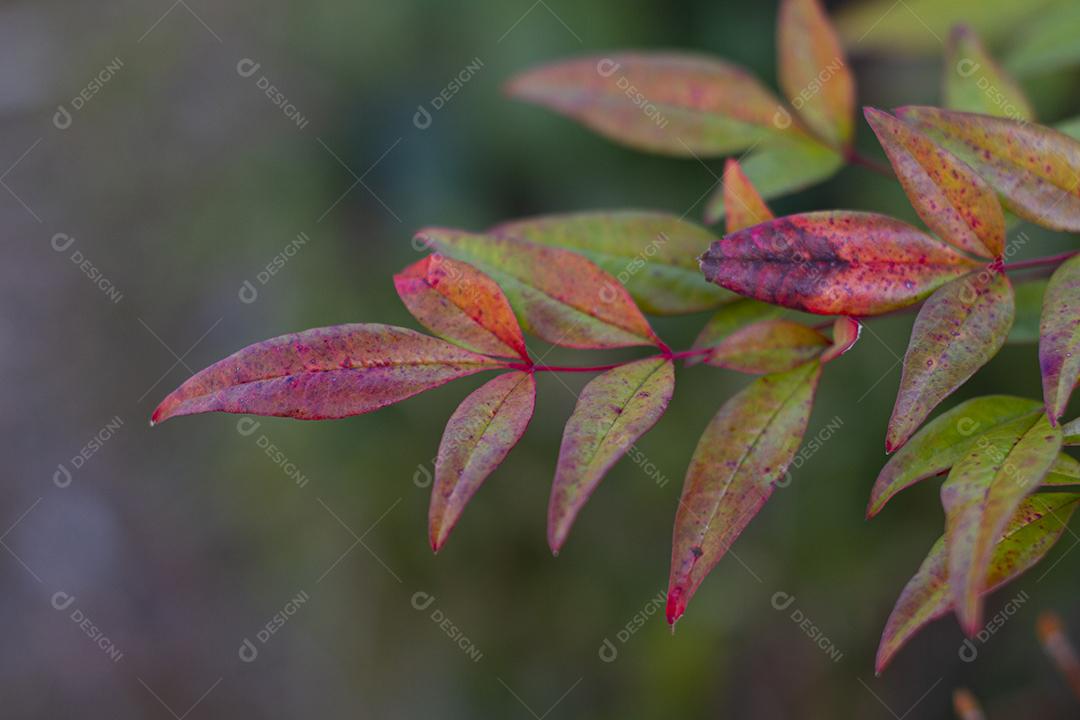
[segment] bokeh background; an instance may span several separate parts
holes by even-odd
[[[462,380],[372,415],[319,424],[267,419],[241,433],[236,416],[212,415],[147,427],[152,407],[189,374],[251,342],[298,329],[370,320],[416,327],[394,294],[390,275],[419,256],[409,243],[413,231],[429,223],[476,229],[526,214],[608,207],[656,208],[696,218],[722,164],[651,157],[620,148],[559,117],[506,99],[499,88],[517,70],[573,54],[622,48],[681,48],[709,52],[745,65],[774,87],[774,2],[629,0],[206,2],[202,0],[110,0],[96,3],[44,0],[0,4],[0,212],[5,230],[0,336],[6,473],[1,497],[0,694],[8,717],[387,717],[620,718],[687,717],[824,718],[949,717],[952,688],[970,686],[994,717],[1075,717],[1077,708],[1037,645],[1033,628],[1039,610],[1057,609],[1080,635],[1075,579],[1080,560],[1069,534],[1042,565],[992,599],[989,614],[1022,591],[1030,597],[969,663],[957,656],[963,638],[951,616],[921,634],[880,679],[872,671],[876,642],[897,595],[944,526],[934,481],[901,494],[873,523],[863,519],[869,488],[884,460],[883,439],[911,317],[875,320],[859,345],[826,372],[808,436],[832,423],[836,431],[773,498],[702,588],[673,635],[661,617],[673,516],[688,458],[706,421],[746,378],[706,367],[680,371],[676,396],[665,419],[638,444],[647,462],[621,461],[588,504],[560,558],[551,557],[543,537],[547,497],[560,437],[575,396],[554,378],[541,377],[537,414],[524,440],[473,501],[446,548],[435,557],[426,544],[427,479],[443,424],[459,400],[481,380]],[[848,36],[862,104],[936,103],[939,99],[941,45],[950,17],[967,17],[999,50],[1044,3],[829,3],[834,13],[856,13]],[[777,212],[839,207],[882,211],[915,220],[897,184],[851,167],[815,189],[771,203]],[[1002,391],[1039,397],[1035,348],[1009,345],[956,396]],[[1051,122],[1080,113],[1075,69],[1022,78],[1041,119]],[[841,654],[830,658],[770,598],[786,592]],[[413,116],[471,63],[471,77],[422,130]],[[1025,228],[1024,257],[1065,250],[1076,239]],[[674,347],[687,347],[706,316],[657,322]],[[288,100],[284,109],[259,88],[264,75]],[[108,77],[79,108],[71,100],[103,73]],[[556,351],[548,361],[594,361],[599,355]],[[858,141],[869,155],[882,156],[861,121]],[[246,280],[258,291],[254,303],[239,300]],[[265,283],[257,278],[283,252],[284,259]]]

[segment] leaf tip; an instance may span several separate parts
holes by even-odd
[[[681,618],[685,611],[687,602],[685,595],[685,589],[681,586],[676,586],[668,590],[666,609],[666,619],[668,624],[672,626],[672,631],[677,620]]]

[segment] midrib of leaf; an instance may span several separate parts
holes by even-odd
[[[491,329],[482,324],[481,322],[448,296],[442,293],[439,293],[436,286],[428,281],[425,276],[422,280],[427,287],[435,292],[445,299],[474,325],[483,330],[494,338],[507,349],[513,352],[514,358],[519,354],[500,337],[494,333]]]
[[[475,449],[488,431],[504,405],[517,389],[529,376],[523,373],[523,375],[500,400],[494,410],[484,424],[482,429],[472,446],[469,452],[469,457],[459,476],[464,474],[473,463],[475,456]],[[461,483],[456,483],[448,499],[457,497],[461,487]]]
[[[794,386],[792,390],[777,407],[772,413],[760,431],[739,459],[737,464],[730,474],[721,493],[714,504],[701,534],[703,538],[710,528],[720,506],[730,489],[731,484],[740,471],[745,461],[757,446],[773,424],[780,413],[801,387],[802,383],[813,369],[812,365],[815,360],[805,366],[808,371],[804,375]]]
[[[624,412],[640,390],[660,369],[665,368],[668,360],[661,362],[638,384],[625,402],[619,406],[621,411],[616,418],[605,431],[594,446],[583,469],[582,476],[587,476],[590,469],[595,461],[597,453],[606,439],[615,428],[624,418]]]

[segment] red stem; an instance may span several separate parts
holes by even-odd
[[[849,148],[845,154],[845,159],[848,163],[863,167],[885,177],[892,179],[894,175],[890,167],[876,161],[861,154],[855,148]]]
[[[527,372],[602,372],[616,368],[634,361],[624,361],[615,363],[587,366],[565,366],[534,364],[530,362],[506,362],[505,368]],[[1056,265],[1080,253],[1080,249],[1049,256],[1001,265],[999,260],[990,265],[1004,271],[1023,270]],[[644,359],[656,359],[665,358],[673,361],[707,354],[712,347],[696,348],[674,352],[665,344],[658,340],[659,354]],[[825,329],[833,325],[835,319],[829,319],[812,326],[816,329]],[[917,310],[921,302],[894,312],[901,313]],[[863,322],[866,317],[858,319]]]

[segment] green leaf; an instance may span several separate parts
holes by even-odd
[[[1027,280],[1014,287],[1016,306],[1016,313],[1013,325],[1007,338],[1006,343],[1038,343],[1040,332],[1040,321],[1044,295],[1048,280]]]
[[[996,194],[966,163],[936,144],[923,133],[883,112],[872,108],[863,108],[866,119],[877,136],[911,203],[919,216],[935,234],[958,248],[986,258],[996,257],[1004,253],[1005,219]]]
[[[1080,6],[1073,0],[1058,0],[1037,15],[1033,22],[1025,24],[1014,37],[1005,60],[1006,66],[1012,71],[1021,75],[1035,75],[1080,63],[1080,47],[1075,40],[1080,34]]]
[[[1080,142],[1056,130],[1024,121],[944,110],[931,107],[908,106],[894,110],[897,116],[921,130],[972,166],[979,175],[1004,198],[1008,209],[1025,219],[1048,228],[1067,231],[1080,231]]]
[[[547,246],[579,252],[618,280],[645,312],[663,315],[688,313],[711,309],[736,297],[732,294],[707,282],[701,275],[696,260],[716,237],[707,230],[669,214],[641,211],[601,211],[536,217],[506,223],[489,230],[490,235],[517,238]]]
[[[797,134],[766,139],[745,158],[740,160],[741,169],[760,195],[766,200],[782,196],[805,188],[830,178],[844,166],[844,161],[840,154],[817,141]],[[725,216],[725,201],[722,187],[717,189],[706,203],[704,216],[706,224],[714,224]]]
[[[1064,444],[1071,446],[1076,446],[1080,445],[1080,417],[1062,425],[1062,430],[1064,437]]]
[[[1043,480],[1041,489],[1055,490],[1065,486],[1080,486],[1080,461],[1061,451]]]
[[[847,64],[843,48],[826,14],[817,0],[782,0],[779,12],[777,36],[779,82],[790,103],[815,134],[834,147],[849,147],[854,133],[855,80]]]
[[[1065,493],[1032,496],[1024,501],[1012,517],[994,548],[988,571],[981,592],[985,595],[1012,581],[1039,561],[1060,538],[1080,499],[1080,495]],[[904,588],[886,624],[876,656],[875,672],[880,674],[902,647],[925,625],[949,612],[953,607],[953,595],[948,583],[946,540],[942,537],[934,544],[916,573]]]
[[[1031,0],[1021,3],[1009,0],[904,0],[903,5],[891,0],[867,0],[863,2],[846,4],[835,18],[836,26],[847,45],[860,51],[908,55],[916,53],[939,55],[943,40],[953,25],[969,21],[977,31],[991,42],[1014,37],[1018,28],[1040,13],[1055,0]]]
[[[858,340],[861,334],[862,325],[852,317],[840,317],[835,320],[833,328],[833,338],[831,346],[822,354],[821,360],[823,364],[834,360],[849,351]]]
[[[708,321],[692,345],[692,349],[700,349],[717,345],[727,337],[741,328],[761,320],[774,318],[785,311],[778,306],[749,299],[741,299],[721,307]],[[685,362],[689,366],[702,362],[702,357],[689,357]]]
[[[941,496],[946,515],[946,547],[948,558],[948,575],[956,611],[962,627],[972,637],[982,625],[982,606],[979,593],[985,586],[996,542],[1026,496],[1040,484],[1057,457],[1062,445],[1062,430],[1051,426],[1045,415],[1039,415],[1034,421],[1023,418],[995,428],[977,437],[966,454],[952,469],[941,489]]]
[[[434,480],[429,511],[429,539],[433,550],[437,552],[444,544],[466,505],[487,477],[497,468],[524,433],[532,417],[535,403],[535,382],[532,373],[514,372],[498,376],[469,395],[454,412],[447,424],[441,440],[435,464]]]
[[[554,344],[576,348],[608,348],[658,343],[658,339],[624,287],[613,277],[579,254],[510,237],[497,237],[441,228],[429,228],[419,232],[416,238],[437,251],[473,265],[493,278],[503,290],[526,330]]]
[[[518,74],[507,84],[507,92],[513,97],[542,106],[576,120],[608,138],[641,150],[677,156],[722,156],[745,149],[774,134],[807,134],[797,123],[783,121],[781,102],[748,71],[734,64],[701,55],[655,52],[622,52],[604,56],[592,56],[556,62]]]
[[[883,215],[851,211],[824,211],[785,216],[729,234],[716,241],[701,258],[701,268],[707,279],[744,296],[816,314],[863,316],[877,315],[914,304],[948,281],[979,267],[978,263],[958,253],[936,239],[907,224]]]
[[[813,361],[790,372],[761,377],[727,401],[714,417],[701,437],[689,466],[675,521],[671,570],[667,598],[666,620],[672,624],[684,613],[687,604],[703,580],[769,497],[795,455],[806,428],[821,370],[820,362]]]
[[[902,375],[886,438],[886,451],[890,453],[903,445],[936,406],[964,383],[996,354],[1003,344],[1012,324],[1015,310],[1011,284],[1003,272],[988,270],[952,281],[940,288],[924,303],[917,316],[902,367]]]
[[[820,355],[831,343],[826,337],[813,328],[786,319],[767,319],[742,327],[726,337],[705,356],[705,362],[710,365],[746,373],[757,374],[784,372],[795,368]]]
[[[945,412],[927,424],[896,452],[881,471],[872,489],[866,518],[874,517],[894,495],[920,481],[948,470],[965,455],[976,436],[1027,415],[1033,421],[1041,410],[1038,402],[1025,398],[1003,395],[994,395],[970,399]]]
[[[957,25],[951,31],[946,48],[943,84],[945,106],[949,109],[1011,118],[1021,120],[1034,120],[1035,116],[1030,104],[1019,85],[1002,69],[988,52],[974,31],[966,25]]]
[[[548,515],[548,542],[553,553],[558,554],[576,517],[606,473],[660,418],[666,409],[674,391],[674,364],[670,359],[648,358],[620,366],[601,374],[586,385],[565,428],[550,499]]]
[[[1045,404],[1047,413],[1053,422],[1061,417],[1080,376],[1080,255],[1075,255],[1058,267],[1050,279],[1045,292],[1040,326],[1039,357],[1042,374]]]
[[[1080,140],[1080,116],[1078,116],[1058,123],[1055,127],[1058,131],[1076,140]]]

